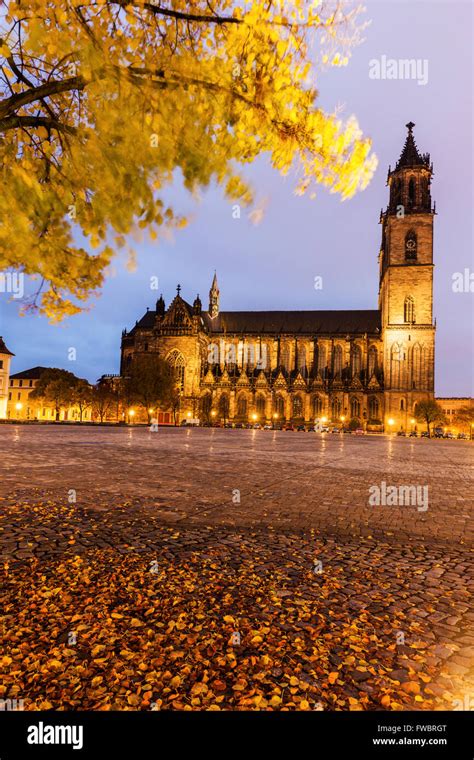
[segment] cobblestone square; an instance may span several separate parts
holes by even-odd
[[[4,571],[4,658],[3,699],[23,699],[25,709],[234,709],[343,710],[474,709],[474,663],[472,537],[473,533],[472,442],[253,430],[145,428],[0,425],[1,554]],[[428,506],[369,504],[369,488],[382,485],[428,487]]]

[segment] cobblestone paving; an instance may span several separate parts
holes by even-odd
[[[383,679],[349,667],[334,687],[334,699],[313,697],[322,709],[352,709],[346,699],[365,697],[364,709],[384,709],[381,687],[421,683],[421,692],[406,690],[401,709],[449,709],[474,704],[473,508],[472,442],[242,430],[161,429],[155,434],[143,428],[85,428],[0,425],[0,551],[8,574],[29,568],[33,588],[39,576],[69,558],[106,558],[112,573],[114,556],[163,563],[171,570],[189,563],[214,563],[230,585],[239,584],[239,572],[250,562],[264,589],[270,578],[278,577],[277,596],[306,599],[318,614],[318,635],[335,641],[324,664],[329,674],[349,658],[333,618],[342,610],[360,632],[361,620],[377,642],[371,661],[383,664]],[[369,488],[384,481],[389,485],[428,485],[429,505],[425,512],[411,506],[369,506]],[[280,624],[288,635],[313,636],[315,622],[290,616]],[[322,577],[335,581],[328,593],[319,595],[313,563],[322,562]],[[245,616],[245,604],[252,605],[250,592],[231,613]],[[10,611],[7,622],[10,631],[16,622]]]

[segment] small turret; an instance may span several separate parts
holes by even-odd
[[[161,317],[164,316],[165,310],[165,302],[163,298],[162,293],[156,303],[156,314]]]
[[[198,316],[201,314],[202,310],[202,303],[198,293],[197,296],[193,303],[193,314]]]

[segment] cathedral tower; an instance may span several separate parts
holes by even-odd
[[[216,273],[214,273],[214,276],[209,294],[209,316],[212,318],[216,317],[219,313],[219,290],[218,286]]]
[[[381,214],[382,240],[379,258],[379,307],[381,315],[384,357],[385,419],[386,429],[411,429],[415,403],[424,398],[433,397],[434,389],[433,263],[433,225],[435,210],[432,206],[430,188],[433,169],[429,154],[420,155],[413,136],[413,122],[408,122],[408,134],[401,155],[393,171],[389,166],[387,182],[390,190],[389,205]]]

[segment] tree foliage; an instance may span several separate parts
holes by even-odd
[[[280,174],[295,168],[300,194],[319,183],[346,199],[367,185],[377,162],[353,117],[343,124],[336,114],[325,114],[317,105],[315,50],[325,64],[345,65],[351,48],[361,32],[356,10],[334,0],[291,0],[287,3],[233,0],[114,1],[11,0],[0,24],[0,174],[3,190],[0,199],[0,267],[15,267],[39,279],[38,290],[26,305],[56,319],[80,310],[90,294],[100,288],[115,249],[128,245],[129,235],[146,229],[153,240],[164,228],[184,222],[165,201],[165,187],[179,176],[190,191],[219,182],[228,197],[250,204],[252,193],[237,168],[266,153]]]
[[[156,354],[135,356],[130,366],[127,389],[128,400],[134,403],[139,403],[148,413],[148,417],[152,416],[149,410],[161,406],[165,408],[171,407],[174,396],[175,380],[168,363]]]
[[[427,426],[428,433],[430,433],[430,424],[436,422],[445,422],[445,416],[442,407],[435,401],[431,399],[427,399],[417,403],[415,409],[415,416],[418,422],[424,422]]]
[[[41,399],[53,405],[56,413],[56,419],[59,419],[61,408],[66,407],[72,404],[79,404],[80,398],[81,418],[85,407],[85,387],[89,385],[86,380],[79,379],[72,373],[66,370],[57,368],[48,368],[42,374],[37,384],[34,389],[30,394],[30,398],[35,399]]]

